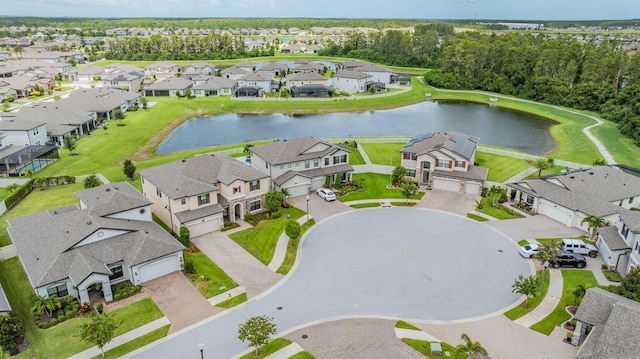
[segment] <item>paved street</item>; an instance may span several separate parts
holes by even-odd
[[[431,323],[459,321],[490,315],[516,303],[520,297],[510,292],[514,276],[531,273],[529,262],[520,258],[513,243],[488,227],[459,216],[429,210],[405,208],[383,208],[354,211],[328,219],[310,231],[303,241],[300,260],[293,273],[277,286],[251,301],[230,311],[212,317],[200,325],[166,338],[147,350],[131,354],[137,358],[199,358],[197,346],[201,341],[208,349],[206,358],[228,358],[248,348],[237,339],[237,325],[252,316],[265,315],[274,316],[280,333],[305,327],[310,323],[332,318],[367,317],[389,317],[412,318]]]

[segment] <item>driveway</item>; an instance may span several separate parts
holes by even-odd
[[[278,285],[252,301],[216,316],[189,330],[166,338],[144,351],[133,353],[133,357],[142,358],[174,357],[197,358],[197,343],[204,343],[206,348],[215,348],[205,355],[209,358],[229,358],[247,349],[247,344],[237,340],[237,326],[248,318],[257,315],[273,316],[279,331],[284,334],[328,319],[368,317],[388,317],[410,318],[431,323],[456,322],[496,315],[519,301],[521,297],[510,292],[513,278],[519,274],[528,275],[532,272],[529,262],[519,256],[516,246],[508,239],[486,226],[466,218],[437,211],[410,208],[394,207],[353,211],[327,219],[307,233],[301,244],[300,260],[292,272]]]
[[[484,223],[490,227],[510,238],[516,242],[522,239],[549,238],[552,237],[578,237],[587,233],[579,229],[567,226],[543,215],[535,215],[527,217],[516,219],[489,221]]]
[[[440,190],[427,190],[423,197],[416,206],[417,207],[433,209],[459,214],[465,216],[469,212],[475,209],[475,200],[479,200],[481,196]]]
[[[315,219],[317,223],[335,214],[341,213],[352,210],[352,208],[345,205],[339,201],[333,201],[327,202],[315,193],[309,194],[309,215]],[[305,196],[299,196],[286,200],[295,207],[300,209],[306,212],[307,205]]]

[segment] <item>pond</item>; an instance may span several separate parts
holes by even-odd
[[[192,119],[187,121],[173,131],[169,137],[158,146],[157,153],[162,154],[171,152],[262,140],[292,138],[302,136],[327,137],[398,136],[414,136],[421,133],[455,131],[478,136],[481,144],[511,149],[535,155],[541,155],[553,149],[556,144],[548,131],[555,122],[541,117],[488,105],[470,103],[436,102],[428,101],[413,105],[390,110],[294,116],[282,114],[242,115],[233,113]]]

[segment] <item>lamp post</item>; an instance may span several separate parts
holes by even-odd
[[[199,343],[198,346],[200,352],[201,358],[201,359],[205,358],[203,356],[204,345],[203,343]]]
[[[307,219],[305,220],[309,221],[309,196],[307,193],[306,198],[306,210],[307,216],[306,214]]]

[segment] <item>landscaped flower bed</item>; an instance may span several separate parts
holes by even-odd
[[[132,282],[126,281],[112,286],[113,300],[116,301],[127,298],[141,291],[141,286],[139,285],[133,286]]]
[[[80,305],[76,299],[71,296],[67,296],[60,298],[54,296],[46,298],[38,296],[34,296],[32,299],[32,307],[35,323],[39,328],[44,329],[54,326],[78,315],[81,311]]]

